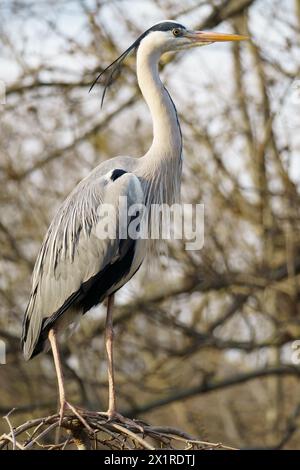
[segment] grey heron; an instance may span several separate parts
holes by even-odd
[[[145,155],[139,158],[120,156],[102,163],[77,185],[58,210],[47,232],[35,264],[32,279],[32,289],[23,322],[22,342],[23,352],[26,360],[52,348],[58,383],[60,404],[60,424],[66,407],[76,410],[66,399],[58,342],[60,336],[78,322],[79,317],[108,298],[105,331],[105,343],[108,362],[109,403],[107,414],[108,418],[121,419],[116,407],[113,359],[113,322],[112,318],[114,295],[138,270],[144,260],[146,240],[140,239],[119,239],[116,222],[116,236],[112,239],[100,239],[95,232],[95,226],[100,223],[98,208],[107,202],[118,209],[120,195],[128,198],[128,205],[143,202],[147,208],[154,204],[171,204],[179,200],[182,163],[182,136],[176,108],[167,90],[160,80],[158,66],[161,55],[169,51],[177,51],[222,41],[240,41],[248,38],[240,35],[198,31],[192,31],[176,21],[163,21],[153,26],[146,31],[104,71],[107,75],[102,102],[107,88],[114,79],[124,60],[131,51],[137,51],[137,76],[139,87],[151,113],[153,125],[153,141]]]

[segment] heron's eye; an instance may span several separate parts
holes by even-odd
[[[176,28],[175,27],[172,31],[173,35],[176,37],[180,36],[182,35],[182,31],[180,29]]]

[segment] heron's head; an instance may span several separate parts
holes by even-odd
[[[131,51],[141,48],[145,50],[149,53],[156,53],[161,56],[164,52],[179,51],[195,47],[204,46],[216,42],[240,41],[248,39],[247,36],[225,33],[198,31],[194,31],[190,30],[180,23],[167,20],[156,24],[141,34],[133,44],[127,49],[111,64],[103,70],[92,84],[91,89],[96,84],[100,77],[104,76],[104,90],[101,105],[102,105],[107,87],[114,81],[117,76],[122,64],[124,60]]]
[[[161,54],[168,52],[174,52],[196,47],[208,45],[214,42],[241,41],[242,40],[249,39],[245,36],[225,33],[198,31],[194,31],[187,28],[183,25],[177,22],[171,21],[163,21],[153,26],[143,33],[137,41],[139,42],[137,47],[144,46],[151,50],[156,51]]]

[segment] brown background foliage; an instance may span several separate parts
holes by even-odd
[[[23,360],[19,345],[22,318],[30,288],[30,276],[41,241],[56,209],[75,184],[101,161],[119,154],[137,156],[143,154],[151,141],[151,123],[137,88],[133,58],[129,59],[117,83],[110,89],[104,109],[100,110],[100,90],[88,95],[88,87],[98,71],[108,64],[144,29],[159,19],[176,18],[190,27],[206,29],[215,27],[250,34],[252,42],[222,47],[220,64],[213,47],[163,59],[162,76],[176,103],[183,130],[185,155],[183,185],[183,201],[205,203],[205,245],[201,251],[186,251],[179,241],[169,243],[169,262],[163,260],[159,271],[140,272],[117,297],[115,357],[120,408],[130,416],[141,417],[152,423],[173,425],[200,437],[238,447],[300,448],[299,415],[300,368],[291,347],[300,335],[299,312],[300,237],[299,232],[299,132],[296,113],[299,55],[300,0],[122,1],[87,0],[29,1],[2,0],[0,7],[0,77],[7,85],[5,105],[0,105],[0,339],[6,343],[7,365],[0,365],[0,414],[16,408],[12,418],[15,424],[56,410],[57,390],[51,355],[43,355],[26,364]],[[62,348],[68,395],[71,401],[93,409],[105,409],[107,397],[106,367],[103,342],[104,308],[99,307],[83,318],[81,328]],[[0,433],[8,428],[3,419],[0,423]]]

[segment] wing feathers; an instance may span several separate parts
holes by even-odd
[[[108,267],[120,258],[118,234],[118,226],[115,227],[116,235],[115,239],[98,239],[96,230],[97,224],[101,223],[99,216],[99,205],[109,202],[118,208],[118,199],[120,195],[128,197],[128,205],[143,202],[143,195],[141,185],[137,177],[124,171],[115,179],[110,179],[112,172],[96,178],[93,173],[79,184],[63,204],[51,224],[45,238],[35,265],[32,282],[32,291],[24,319],[22,341],[25,358],[29,359],[35,350],[43,329],[44,333],[73,305],[80,306],[83,311],[87,311],[90,304],[79,303],[84,296],[84,289],[90,289],[93,284],[90,280],[95,278],[104,286],[106,285],[104,273],[109,273]],[[128,243],[127,252],[132,248],[132,244]],[[104,290],[101,295],[100,302],[105,296]],[[112,276],[118,277],[117,272],[112,272]],[[126,256],[126,249],[122,256]]]

